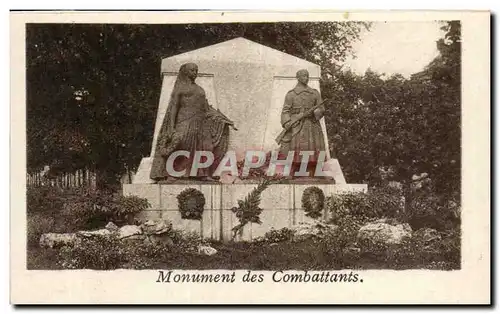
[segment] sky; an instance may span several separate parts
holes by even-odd
[[[436,41],[444,35],[443,31],[439,29],[441,25],[437,22],[415,22],[375,22],[370,31],[363,31],[360,41],[352,45],[357,58],[355,59],[349,58],[344,67],[350,68],[357,73],[362,75],[369,68],[377,72],[389,75],[399,73],[407,77],[414,73],[421,71],[424,67],[438,55],[438,51],[436,47]]]

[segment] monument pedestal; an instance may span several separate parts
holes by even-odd
[[[230,208],[237,206],[240,199],[244,199],[257,183],[222,184],[216,183],[195,182],[187,184],[123,184],[123,192],[125,196],[133,195],[147,199],[151,205],[150,209],[141,213],[142,218],[155,220],[162,219],[171,221],[174,228],[198,233],[204,238],[225,241],[232,240],[232,228],[240,223]],[[241,237],[236,238],[240,241],[248,241],[264,235],[269,230],[273,229],[289,228],[296,224],[313,219],[306,216],[302,206],[302,194],[307,187],[315,186],[321,189],[327,197],[333,194],[349,192],[367,192],[367,186],[363,184],[300,183],[280,183],[271,185],[262,193],[260,206],[263,210],[260,216],[262,224],[249,223],[245,228]],[[182,219],[178,207],[177,194],[188,188],[194,188],[202,192],[206,201],[202,221]],[[325,207],[323,217],[328,218],[329,213]]]

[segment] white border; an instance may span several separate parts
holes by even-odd
[[[244,303],[254,301],[281,303],[300,302],[300,296],[308,296],[310,302],[331,302],[340,303],[371,302],[384,304],[391,302],[448,303],[484,302],[489,281],[489,253],[487,249],[489,242],[489,189],[489,45],[488,27],[489,20],[485,21],[484,13],[438,12],[379,12],[375,14],[367,12],[354,12],[346,16],[350,19],[393,20],[425,19],[463,19],[464,52],[463,56],[464,116],[463,130],[464,134],[464,192],[464,232],[465,258],[463,270],[453,272],[411,271],[400,272],[392,271],[365,271],[363,276],[368,279],[362,287],[336,286],[328,291],[312,285],[286,286],[266,285],[267,290],[253,286],[219,286],[215,289],[201,286],[186,286],[158,287],[154,285],[155,271],[117,271],[113,272],[69,271],[59,272],[25,271],[24,229],[25,221],[16,209],[24,208],[23,182],[15,180],[12,185],[12,230],[11,273],[13,280],[11,300],[20,301],[93,303],[97,302],[128,303],[143,302],[164,303],[170,300],[194,303],[229,302]],[[11,69],[12,86],[11,113],[12,134],[15,145],[11,147],[11,167],[13,179],[25,176],[19,172],[24,166],[23,140],[24,120],[23,107],[16,104],[23,104],[23,83],[21,72]],[[106,13],[96,17],[93,21],[106,22],[130,21],[135,22],[149,22],[159,17],[158,12]],[[89,18],[90,13],[52,14],[44,13],[37,17],[37,21],[60,19],[75,21]],[[342,13],[333,15],[321,13],[321,16],[304,14],[294,15],[293,19],[322,20],[334,17],[343,20],[346,15]],[[237,12],[224,15],[223,21],[256,21],[243,13]],[[11,66],[19,65],[23,58],[22,49],[13,51]],[[23,48],[23,39],[18,32],[11,40],[12,48]],[[187,16],[183,14],[161,14],[162,23],[166,17],[184,22]],[[215,13],[203,13],[204,20],[217,21],[222,19]],[[265,20],[283,20],[278,13],[265,14]],[[10,19],[15,22],[17,14],[13,14]]]

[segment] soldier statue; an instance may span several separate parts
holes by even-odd
[[[310,156],[307,168],[309,175],[314,175],[314,171],[318,160],[318,156],[321,151],[325,151],[325,142],[320,120],[323,117],[325,110],[319,91],[308,86],[309,74],[307,70],[302,69],[296,73],[297,85],[286,94],[284,104],[281,115],[281,124],[285,130],[284,135],[279,140],[281,154],[287,156],[289,152],[294,152],[294,157],[291,175],[298,171],[302,158],[300,151],[311,151],[315,154]]]

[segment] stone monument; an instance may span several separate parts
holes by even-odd
[[[246,226],[239,240],[248,240],[262,235],[269,230],[292,226],[302,221],[313,219],[305,215],[302,200],[304,190],[311,187],[327,196],[335,193],[350,192],[366,192],[367,186],[363,184],[346,184],[338,160],[331,158],[323,113],[327,104],[322,104],[319,86],[320,66],[243,38],[238,38],[164,59],[161,68],[162,86],[150,158],[143,158],[131,184],[123,184],[123,194],[147,198],[151,205],[151,209],[141,214],[150,219],[166,219],[171,221],[176,228],[198,232],[205,238],[228,240],[232,238],[232,229],[239,221],[231,209],[257,185],[255,181],[242,179],[234,174],[232,180],[205,180],[209,175],[197,175],[189,180],[170,180],[159,174],[169,155],[187,145],[177,145],[174,133],[185,139],[193,137],[206,139],[197,145],[207,151],[233,152],[238,162],[245,162],[248,151],[268,152],[297,150],[308,143],[307,149],[324,152],[328,171],[326,177],[304,181],[291,179],[284,183],[272,184],[261,195],[261,224],[251,223]],[[182,114],[190,117],[201,112],[201,118],[194,118],[193,125],[177,127],[181,120],[172,120],[172,101],[183,77],[192,80],[184,94],[189,95],[184,101],[191,109]],[[181,211],[188,206],[201,208],[202,212],[198,220],[186,219],[191,214]],[[216,132],[208,132],[205,127],[208,123],[211,127]],[[198,200],[197,206],[189,203],[192,199]],[[205,145],[207,137],[210,145]],[[305,113],[306,117],[298,118]]]

